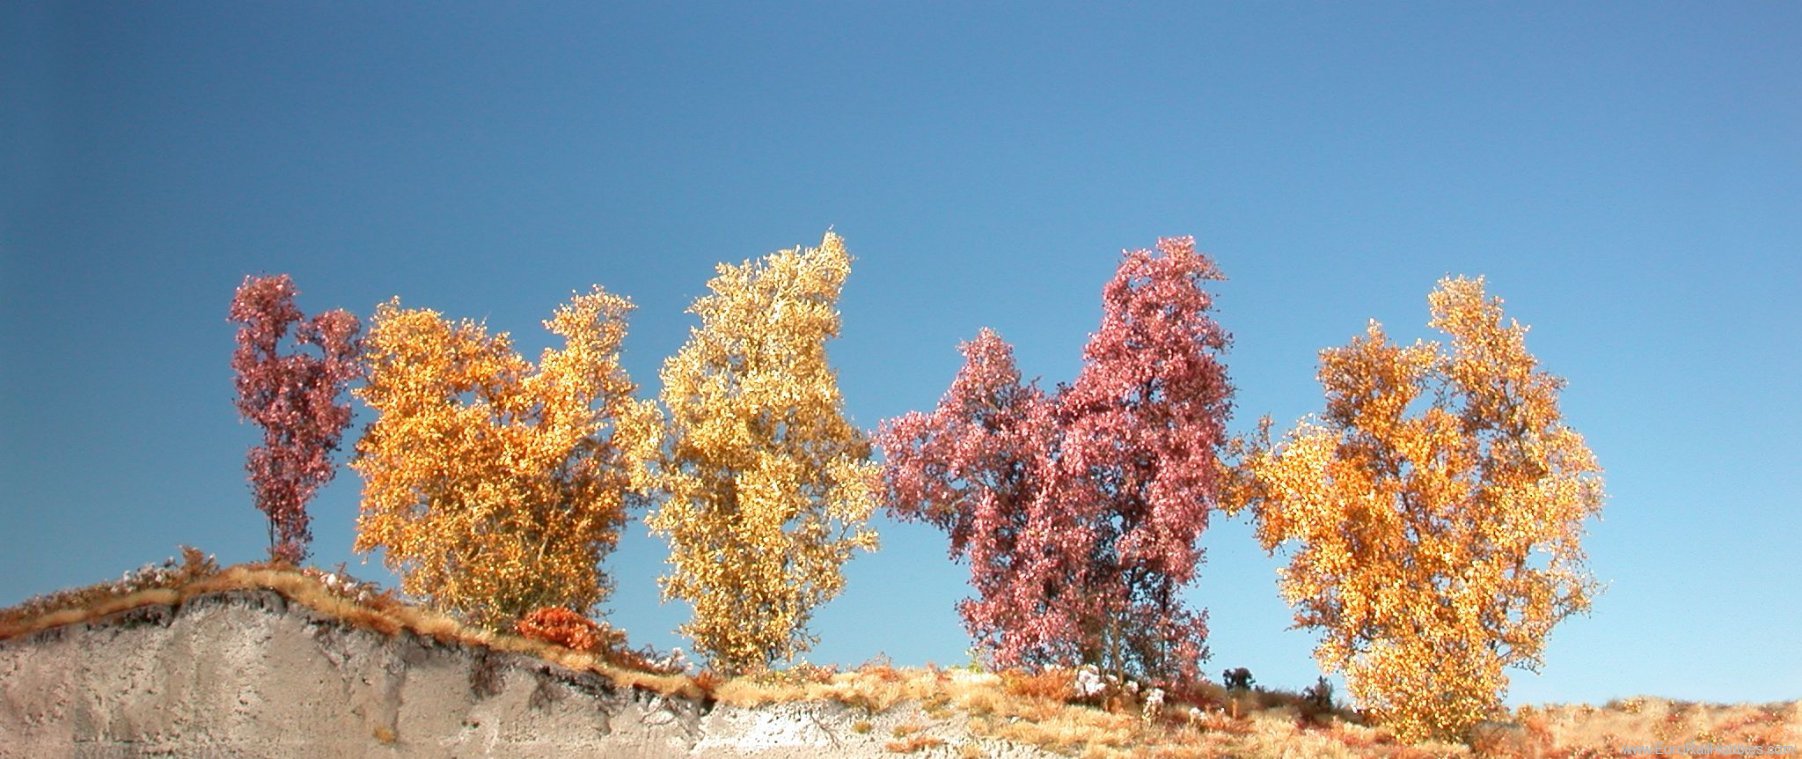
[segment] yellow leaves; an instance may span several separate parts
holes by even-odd
[[[402,309],[397,298],[379,306],[367,346],[368,384],[356,392],[376,413],[352,464],[366,479],[356,550],[385,549],[384,561],[402,576],[404,589],[493,627],[541,606],[564,606],[585,612],[603,598],[606,586],[596,563],[616,544],[627,494],[644,492],[652,481],[646,465],[657,453],[661,423],[655,405],[631,398],[635,389],[617,359],[631,302],[597,288],[558,309],[544,327],[565,338],[565,348],[544,351],[536,368],[514,353],[506,334],[491,335],[470,320],[452,324],[430,309]]]
[[[1536,664],[1546,634],[1559,619],[1587,608],[1595,583],[1582,568],[1581,522],[1601,509],[1602,486],[1594,456],[1559,417],[1556,395],[1563,382],[1538,370],[1524,343],[1525,327],[1503,320],[1499,299],[1485,299],[1481,280],[1445,279],[1429,298],[1433,326],[1451,335],[1450,351],[1433,342],[1396,347],[1375,322],[1345,347],[1322,350],[1320,376],[1328,401],[1321,422],[1304,422],[1275,446],[1267,441],[1243,453],[1235,491],[1254,505],[1260,540],[1268,550],[1289,542],[1300,546],[1279,576],[1284,596],[1296,607],[1296,624],[1320,628],[1324,636],[1315,654],[1326,669],[1346,671],[1352,694],[1406,740],[1457,736],[1498,706],[1506,683],[1503,666]]]
[[[835,374],[828,363],[824,344],[840,330],[836,302],[851,260],[838,236],[828,232],[818,248],[785,250],[735,266],[722,263],[706,294],[689,308],[702,322],[681,350],[664,363],[662,398],[670,413],[669,444],[661,461],[658,485],[668,498],[645,522],[671,542],[670,571],[660,582],[666,598],[680,598],[694,605],[694,619],[682,629],[722,670],[759,670],[774,659],[791,657],[812,645],[804,627],[814,607],[837,594],[843,584],[840,567],[854,549],[874,550],[875,534],[863,526],[875,506],[869,443],[843,415]]]

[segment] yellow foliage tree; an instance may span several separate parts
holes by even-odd
[[[721,264],[708,286],[713,293],[698,299],[688,310],[702,320],[685,345],[664,364],[662,399],[671,416],[659,475],[666,500],[646,521],[652,530],[671,541],[670,572],[659,580],[665,599],[679,598],[693,605],[693,619],[681,629],[717,668],[730,673],[756,671],[806,650],[815,642],[805,627],[814,609],[843,589],[842,565],[854,549],[875,550],[876,534],[865,526],[874,505],[874,467],[867,438],[844,417],[835,373],[828,364],[825,343],[841,330],[836,302],[852,261],[840,238],[829,231],[818,248],[784,250],[737,266]]]
[[[358,445],[354,466],[366,481],[354,548],[361,552],[384,548],[384,562],[401,576],[405,592],[426,597],[437,607],[460,611],[479,624],[497,628],[538,607],[561,606],[587,614],[610,589],[597,563],[616,545],[629,495],[644,493],[652,484],[647,464],[656,458],[662,421],[653,402],[634,400],[635,387],[618,361],[631,301],[596,288],[559,308],[543,326],[566,341],[562,349],[546,349],[536,367],[515,353],[505,332],[489,336],[481,325],[467,320],[452,324],[430,309],[402,309],[398,298],[379,306],[365,347],[369,381],[355,393],[378,415]]]
[[[1375,321],[1347,346],[1321,351],[1319,377],[1328,397],[1323,417],[1300,424],[1279,446],[1271,446],[1266,419],[1261,441],[1243,445],[1233,508],[1253,505],[1262,546],[1300,545],[1279,577],[1283,595],[1296,609],[1295,624],[1324,632],[1315,656],[1325,670],[1346,672],[1350,693],[1405,740],[1460,737],[1499,707],[1507,684],[1504,666],[1538,667],[1551,626],[1570,614],[1587,611],[1596,587],[1580,546],[1583,520],[1600,512],[1603,490],[1599,466],[1581,436],[1564,424],[1556,401],[1564,381],[1539,370],[1524,344],[1527,327],[1503,319],[1500,299],[1486,298],[1482,279],[1444,279],[1430,296],[1431,326],[1451,335],[1450,353],[1436,343],[1392,344]]]

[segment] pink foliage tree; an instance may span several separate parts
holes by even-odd
[[[925,521],[948,532],[952,558],[969,560],[976,597],[959,602],[959,611],[978,646],[1003,666],[1035,666],[1069,661],[1077,652],[1065,644],[1074,638],[1059,627],[1078,615],[1067,607],[1077,599],[1060,593],[1071,586],[1048,575],[1056,565],[1032,559],[1042,554],[1048,516],[1043,507],[1053,473],[1053,447],[1056,441],[1055,407],[1035,385],[1022,385],[1009,344],[986,328],[974,340],[959,346],[967,361],[932,414],[913,412],[883,424],[875,439],[885,452],[884,484],[891,511],[902,518]],[[1034,583],[1035,574],[1051,582]]]
[[[230,321],[239,324],[232,366],[236,373],[237,407],[242,417],[263,427],[263,444],[250,449],[246,466],[257,506],[269,519],[270,559],[298,563],[306,557],[311,538],[306,502],[336,474],[331,456],[351,418],[351,406],[337,401],[351,378],[357,375],[359,320],[344,310],[329,311],[307,319],[293,303],[298,291],[286,274],[267,277],[247,277],[237,291],[230,307]],[[290,331],[294,332],[291,352],[283,353]],[[317,356],[302,352],[307,345],[317,349]]]
[[[1128,664],[1155,678],[1192,681],[1205,654],[1205,613],[1188,611],[1178,592],[1194,578],[1202,554],[1196,543],[1222,486],[1219,454],[1226,443],[1232,391],[1222,359],[1230,338],[1210,314],[1214,301],[1203,284],[1223,279],[1211,259],[1195,250],[1191,238],[1160,239],[1158,256],[1144,249],[1127,254],[1114,278],[1105,286],[1103,323],[1084,349],[1085,363],[1075,383],[1059,396],[1063,435],[1055,490],[1064,508],[1081,514],[1087,528],[1067,538],[1071,554],[1088,557],[1104,619],[1099,636],[1088,636],[1103,661]]]
[[[1221,359],[1230,339],[1211,316],[1212,299],[1202,285],[1222,277],[1188,237],[1160,240],[1157,251],[1130,251],[1105,289],[1103,323],[1084,350],[1085,364],[1075,383],[1048,397],[1032,384],[1022,385],[1008,345],[988,329],[962,348],[967,362],[933,413],[912,413],[883,424],[876,439],[885,452],[884,485],[890,508],[899,518],[925,520],[950,533],[952,557],[968,559],[976,595],[958,607],[976,643],[1000,666],[1095,664],[1113,672],[1165,683],[1193,683],[1207,654],[1205,614],[1188,609],[1179,594],[1194,578],[1202,554],[1196,543],[1221,488],[1219,458],[1233,393]]]

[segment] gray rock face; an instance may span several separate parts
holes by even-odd
[[[875,715],[834,702],[798,702],[754,707],[714,706],[616,685],[611,680],[523,655],[436,640],[406,632],[391,636],[346,625],[265,589],[204,594],[177,607],[152,606],[0,642],[0,757],[219,756],[634,757],[749,756],[818,759],[823,756],[892,756],[886,747],[897,727],[941,740],[944,750],[962,748],[1001,758],[1045,756],[1039,749],[970,734],[962,719],[932,719],[917,704],[903,703]]]
[[[321,617],[271,591],[237,591],[198,597],[178,609],[155,606],[0,643],[0,756],[326,756],[399,755],[444,756],[688,756],[706,737],[700,704],[619,688],[601,676],[566,669],[530,657],[432,641],[403,632],[391,638]]]

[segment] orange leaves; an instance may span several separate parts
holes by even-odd
[[[543,607],[530,612],[516,622],[515,627],[521,636],[562,646],[576,651],[597,652],[622,645],[624,641],[623,633],[603,627],[586,617],[563,607]]]
[[[618,362],[630,301],[597,288],[558,309],[544,327],[566,339],[563,349],[546,349],[536,367],[513,352],[506,333],[491,335],[474,321],[449,322],[432,310],[401,308],[398,298],[379,306],[367,343],[368,383],[356,392],[378,415],[358,445],[354,466],[366,480],[356,550],[385,549],[384,561],[402,577],[404,589],[493,627],[532,609],[547,606],[591,607],[605,598],[606,584],[596,564],[615,545],[625,518],[625,498],[650,486],[646,464],[656,456],[661,421],[654,405],[632,398],[636,388]]]
[[[660,579],[664,597],[684,599],[694,607],[694,618],[681,629],[723,670],[752,671],[810,648],[806,625],[814,607],[836,595],[844,584],[840,568],[854,549],[874,550],[877,536],[864,526],[873,507],[868,442],[844,416],[835,373],[828,363],[824,344],[840,332],[836,301],[852,260],[839,237],[829,231],[818,248],[786,250],[736,266],[721,264],[707,294],[689,308],[702,322],[679,352],[664,363],[662,398],[670,413],[669,442],[656,477],[665,502],[645,520],[650,528],[670,541],[669,573]]]
[[[671,544],[663,597],[688,601],[695,615],[682,629],[723,673],[752,672],[809,649],[811,613],[843,588],[842,566],[855,550],[874,550],[873,488],[886,487],[898,510],[946,528],[954,551],[969,558],[978,597],[960,607],[980,645],[1005,663],[1103,662],[1109,669],[1179,682],[1193,678],[1204,649],[1205,621],[1179,603],[1201,557],[1195,542],[1213,506],[1254,508],[1261,545],[1294,547],[1278,579],[1298,624],[1322,631],[1315,656],[1327,670],[1345,670],[1351,694],[1404,738],[1456,737],[1499,705],[1508,665],[1536,666],[1551,626],[1588,607],[1595,585],[1583,565],[1582,522],[1601,510],[1602,484],[1594,456],[1557,410],[1562,380],[1538,370],[1524,335],[1476,280],[1446,279],[1430,297],[1431,321],[1450,341],[1395,344],[1375,321],[1346,345],[1320,352],[1325,409],[1281,438],[1231,442],[1232,466],[1219,460],[1233,393],[1221,361],[1229,341],[1202,286],[1219,272],[1183,238],[1130,254],[1104,292],[1104,316],[1076,383],[1050,397],[1021,382],[1005,343],[988,331],[966,348],[967,365],[934,415],[909,414],[884,428],[890,472],[879,481],[864,434],[849,422],[825,345],[841,331],[837,303],[852,258],[831,232],[819,244],[721,267],[690,310],[701,323],[661,369],[663,414],[637,392],[618,360],[631,302],[598,289],[572,299],[543,324],[565,342],[532,362],[515,354],[508,336],[392,301],[379,307],[365,349],[369,383],[356,392],[378,415],[356,448],[365,486],[356,549],[382,549],[407,591],[493,627],[538,608],[520,631],[586,649],[602,634],[581,615],[604,599],[608,584],[596,565],[616,544],[629,497],[657,495],[661,502],[645,523]]]
[[[1259,539],[1268,550],[1289,543],[1298,547],[1280,576],[1283,595],[1296,606],[1296,621],[1324,633],[1316,654],[1325,668],[1346,671],[1351,694],[1404,738],[1457,737],[1499,705],[1508,665],[1536,666],[1545,636],[1559,619],[1587,609],[1593,588],[1579,544],[1583,519],[1599,513],[1602,496],[1600,471],[1581,437],[1563,424],[1556,405],[1562,381],[1538,370],[1524,343],[1525,327],[1503,319],[1499,300],[1484,297],[1482,280],[1448,279],[1430,297],[1432,326],[1450,334],[1450,351],[1435,343],[1392,345],[1376,322],[1346,346],[1322,351],[1319,377],[1326,391],[1326,411],[1318,423],[1304,422],[1276,445],[1266,438],[1241,447],[1234,494],[1256,509]]]

